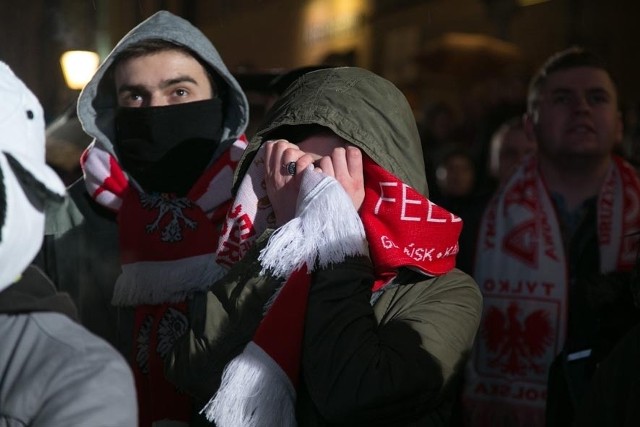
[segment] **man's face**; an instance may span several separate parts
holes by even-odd
[[[444,195],[454,197],[463,197],[469,195],[473,190],[475,183],[475,168],[473,162],[468,157],[460,155],[453,155],[446,160],[442,166],[438,167],[436,174],[437,174],[438,183]]]
[[[118,102],[118,106],[129,107],[141,107],[164,106],[211,99],[213,95],[211,83],[204,67],[193,57],[179,50],[168,50],[129,59],[119,64],[115,71],[115,82]]]
[[[539,94],[537,107],[528,120],[528,130],[533,131],[538,142],[538,148],[541,155],[553,159],[584,157],[606,157],[622,139],[622,124],[617,105],[617,97],[616,90],[607,72],[600,69],[589,67],[577,67],[555,72],[549,75]]]

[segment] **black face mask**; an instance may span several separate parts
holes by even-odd
[[[222,101],[218,98],[207,100],[169,106],[155,107],[131,108],[120,107],[117,111],[115,119],[116,134],[115,149],[124,170],[128,173],[148,192],[176,193],[179,197],[186,195],[211,161],[214,154],[220,143],[223,118]]]

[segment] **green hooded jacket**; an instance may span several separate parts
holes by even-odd
[[[429,277],[406,268],[374,299],[371,289],[374,278],[373,265],[367,256],[355,257],[313,272],[305,324],[300,384],[297,390],[297,417],[299,426],[362,426],[448,425],[459,379],[479,324],[482,308],[482,297],[472,277],[456,269],[440,277]],[[412,110],[401,92],[391,83],[368,71],[357,68],[335,68],[308,73],[293,83],[268,113],[263,125],[251,142],[236,172],[235,187],[240,183],[259,146],[281,126],[312,124],[324,126],[361,149],[377,163],[427,197],[428,192],[419,138]],[[213,285],[207,294],[195,297],[191,304],[191,330],[174,348],[165,365],[168,378],[206,403],[219,387],[222,369],[251,339],[262,317],[265,305],[280,283],[269,275],[260,276],[261,265],[257,260],[258,252],[270,237],[269,230],[264,233],[242,261],[233,266],[225,277]]]

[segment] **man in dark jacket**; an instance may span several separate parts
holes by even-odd
[[[190,22],[161,10],[130,31],[116,46],[81,93],[78,103],[78,116],[85,131],[95,139],[81,158],[85,178],[71,186],[68,204],[56,213],[46,228],[49,238],[44,250],[44,261],[48,272],[61,289],[69,291],[78,305],[82,322],[91,330],[107,339],[129,359],[133,365],[140,402],[140,424],[144,427],[158,420],[190,422],[191,399],[163,380],[162,360],[172,343],[187,327],[185,314],[190,294],[205,288],[223,273],[212,257],[222,221],[230,202],[233,169],[246,145],[243,134],[248,120],[248,104],[245,96],[209,40]]]
[[[56,292],[54,286],[38,268],[30,265],[42,242],[44,225],[44,210],[47,205],[62,202],[64,186],[54,171],[45,164],[45,136],[43,111],[37,99],[4,63],[0,63],[0,229],[0,336],[2,340],[0,347],[0,425],[49,426],[134,426],[137,421],[137,408],[132,373],[122,356],[103,340],[92,334],[76,322],[76,310],[68,295]]]
[[[633,268],[637,236],[632,236],[640,227],[640,217],[634,214],[640,201],[640,181],[631,165],[615,154],[623,132],[615,84],[603,61],[587,49],[573,47],[552,55],[534,76],[530,84],[525,129],[537,143],[536,154],[527,158],[494,196],[482,218],[477,246],[474,276],[483,291],[485,314],[468,371],[465,398],[470,425],[568,426],[589,380],[594,359],[599,317],[588,301],[588,283],[603,274],[628,271]]]

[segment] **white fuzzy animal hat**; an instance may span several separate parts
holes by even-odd
[[[45,125],[42,107],[35,96],[4,62],[0,62],[0,266],[0,291],[16,281],[36,255],[42,244],[44,229],[44,210],[47,203],[56,200],[61,200],[65,193],[65,187],[59,177],[45,162]]]

